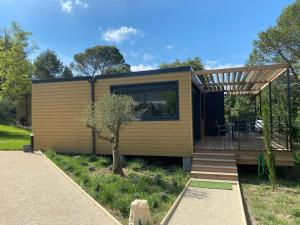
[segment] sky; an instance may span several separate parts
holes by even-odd
[[[97,45],[114,45],[119,48],[126,61],[134,71],[158,68],[161,63],[174,61],[176,59],[182,60],[199,56],[207,68],[219,68],[241,66],[245,63],[252,48],[252,43],[259,32],[276,23],[276,19],[287,5],[294,2],[290,0],[175,0],[43,0],[0,0],[0,29],[8,27],[12,21],[18,22],[23,29],[32,33],[31,40],[39,47],[31,57],[33,59],[41,52],[47,49],[54,50],[66,66],[72,62],[74,54],[82,52],[87,48]]]

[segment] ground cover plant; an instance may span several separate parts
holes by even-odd
[[[0,150],[20,150],[24,147],[22,146],[30,143],[30,133],[32,133],[28,130],[23,129],[12,126],[6,125],[0,125]]]
[[[295,225],[300,224],[300,159],[294,168],[294,174],[292,178],[287,178],[288,170],[285,168],[278,170],[278,178],[275,191],[266,177],[258,180],[256,176],[253,172],[245,172],[239,171],[239,176],[246,207],[246,212],[248,212],[248,216],[249,224],[256,225],[256,224],[263,225]]]
[[[91,155],[72,155],[58,154],[51,150],[48,150],[44,153],[55,163],[70,176],[85,190],[102,205],[107,209],[123,223],[127,225],[130,208],[130,203],[136,199],[145,199],[149,201],[150,208],[155,224],[159,224],[177,197],[185,186],[189,178],[189,173],[182,170],[180,164],[174,164],[173,166],[169,163],[165,163],[165,167],[162,162],[160,165],[152,161],[151,162],[137,158],[133,158],[124,160],[124,165],[123,169],[125,176],[114,174],[109,170],[112,164],[112,157],[107,157]]]

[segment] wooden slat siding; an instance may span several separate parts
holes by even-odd
[[[100,80],[95,83],[95,92],[96,100],[109,93],[111,85],[121,85],[152,82],[174,81],[179,80],[179,120],[161,121],[135,121],[121,131],[120,138],[120,149],[122,154],[127,155],[141,155],[164,156],[192,156],[193,150],[192,119],[191,74],[191,72],[179,72],[175,73],[170,73],[166,74],[135,77],[129,77],[110,79]],[[96,137],[96,149],[98,154],[111,154],[111,144]]]
[[[61,152],[78,153],[91,153],[92,149],[91,142],[91,130],[85,127],[84,123],[81,120],[83,108],[86,105],[90,103],[90,84],[86,81],[70,81],[66,82],[42,83],[36,83],[32,85],[32,129],[35,136],[35,145],[37,149],[43,149],[49,147]]]

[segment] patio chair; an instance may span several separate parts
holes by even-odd
[[[256,120],[255,123],[255,129],[259,134],[263,129],[263,121],[261,120]]]
[[[215,121],[218,131],[218,136],[221,136],[221,133],[224,133],[225,136],[227,131],[227,127],[224,123],[224,125],[220,125],[218,121]]]

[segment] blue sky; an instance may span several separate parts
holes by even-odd
[[[45,49],[55,50],[59,57],[65,64],[69,64],[73,59],[73,55],[95,45],[115,45],[120,49],[126,60],[134,70],[152,69],[158,67],[160,63],[172,61],[177,58],[181,60],[191,57],[199,56],[208,68],[235,66],[244,64],[252,48],[252,42],[257,36],[258,32],[262,31],[275,23],[283,8],[294,1],[290,0],[251,0],[246,1],[236,0],[181,0],[57,0],[49,0],[45,1],[37,0],[0,0],[0,28],[6,27],[13,21],[18,22],[26,30],[32,32],[32,39],[39,47],[32,58]]]

